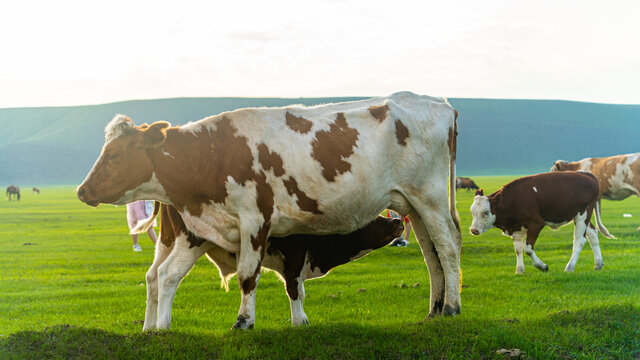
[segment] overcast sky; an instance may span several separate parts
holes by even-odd
[[[176,97],[242,96],[255,97],[296,97],[364,95],[385,95],[402,89],[436,96],[459,97],[560,99],[601,102],[640,104],[640,1],[494,1],[330,1],[151,1],[20,1],[4,2],[0,14],[0,107],[7,107],[96,104],[123,100]]]

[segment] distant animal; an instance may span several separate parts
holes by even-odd
[[[93,207],[101,203],[122,204],[143,199],[157,200],[175,206],[189,229],[199,236],[231,252],[239,253],[237,275],[241,285],[242,300],[235,327],[246,330],[254,324],[256,287],[268,237],[282,237],[294,234],[347,234],[365,226],[387,208],[409,216],[428,268],[431,285],[429,316],[460,314],[459,273],[461,239],[455,201],[456,120],[458,113],[445,99],[400,92],[386,97],[310,107],[299,106],[239,109],[175,127],[163,121],[138,127],[125,115],[116,115],[105,129],[105,144],[94,166],[77,190],[78,199]]]
[[[6,197],[10,202],[13,196],[18,202],[20,199],[20,190],[19,186],[13,185],[9,185],[6,189]]]
[[[640,153],[632,153],[634,154],[618,155],[609,157],[595,158],[587,158],[574,162],[568,162],[563,160],[559,160],[551,167],[550,171],[575,171],[579,170],[589,172],[596,176],[600,185],[599,190],[599,202],[601,197],[608,200],[622,200],[632,195],[640,196]]]
[[[472,189],[475,190],[479,189],[479,188],[473,180],[467,177],[459,177],[457,178],[456,179],[456,189],[467,189],[467,191]]]
[[[379,216],[365,227],[345,235],[292,235],[284,237],[269,237],[262,266],[277,272],[285,283],[286,291],[290,301],[292,326],[308,325],[308,320],[303,308],[303,302],[305,297],[304,280],[325,276],[333,267],[361,258],[373,250],[385,246],[402,233],[403,229],[402,220]],[[228,289],[228,282],[237,270],[237,254],[226,250],[214,243],[198,237],[188,230],[177,209],[170,205],[162,204],[160,240],[156,245],[154,261],[146,275],[147,289],[147,305],[143,330],[170,329],[172,302],[181,279],[189,272],[195,261],[204,254],[218,267],[223,286]],[[156,216],[159,202],[156,202],[153,218]],[[175,254],[180,254],[180,260]]]
[[[32,189],[32,193],[39,194],[40,194],[40,189],[36,188],[38,187],[33,187]]]
[[[516,274],[524,273],[523,251],[530,256],[535,267],[543,271],[548,271],[548,266],[537,257],[534,251],[534,246],[541,230],[547,225],[553,229],[557,229],[572,220],[575,224],[572,256],[565,268],[564,272],[572,272],[587,238],[593,251],[596,270],[602,269],[603,264],[597,232],[590,222],[593,211],[598,205],[598,180],[590,173],[569,171],[538,174],[517,179],[507,184],[492,194],[485,197],[482,189],[477,190],[471,209],[473,220],[469,231],[474,235],[479,235],[494,227],[501,229],[505,235],[512,237],[517,258]],[[596,211],[596,223],[601,233],[608,238],[614,238],[603,225],[598,211]],[[522,243],[526,235],[526,244]]]

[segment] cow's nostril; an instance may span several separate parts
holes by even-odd
[[[80,200],[83,200],[86,194],[86,190],[84,188],[80,187],[77,190],[77,195]]]
[[[478,235],[480,234],[479,230],[474,228],[475,229],[470,229],[470,232],[474,235]]]

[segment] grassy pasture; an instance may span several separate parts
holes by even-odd
[[[40,196],[25,192],[20,202],[0,200],[0,359],[51,358],[401,358],[502,358],[495,352],[500,349],[521,349],[524,358],[543,359],[601,358],[640,359],[640,232],[640,199],[632,198],[619,202],[603,201],[603,222],[618,239],[600,238],[605,267],[599,272],[593,270],[593,256],[587,243],[573,274],[562,273],[571,255],[573,226],[569,225],[556,231],[544,229],[536,245],[537,255],[551,267],[548,273],[537,271],[525,255],[525,275],[514,275],[516,261],[511,240],[495,229],[480,237],[469,236],[471,191],[458,190],[458,206],[463,226],[463,273],[462,314],[454,318],[426,319],[429,293],[427,270],[414,237],[407,248],[383,248],[358,261],[334,269],[326,278],[306,282],[305,310],[312,326],[292,329],[288,301],[282,284],[273,273],[264,273],[258,286],[256,329],[249,332],[228,332],[237,314],[241,294],[233,281],[229,294],[220,288],[217,270],[203,257],[183,281],[174,300],[171,332],[141,334],[146,299],[145,274],[153,258],[153,245],[146,235],[141,235],[142,253],[133,253],[127,230],[124,207],[104,206],[94,209],[77,201],[72,187],[43,188]],[[513,178],[507,177],[477,177],[475,181],[489,193]],[[633,218],[622,217],[629,212]]]

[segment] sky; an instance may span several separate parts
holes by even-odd
[[[103,1],[20,1],[4,3],[0,18],[0,108],[97,104],[126,100],[179,97],[287,97],[376,96],[406,90],[438,97],[556,99],[611,103],[640,104],[640,1],[543,0],[527,1],[466,0],[462,1],[362,1],[358,0],[292,1]]]

